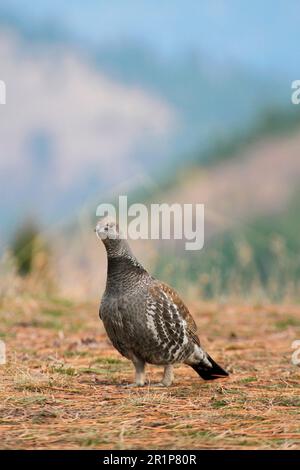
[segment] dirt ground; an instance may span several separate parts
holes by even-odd
[[[25,295],[1,301],[0,320],[0,335],[7,348],[7,364],[0,366],[0,448],[5,449],[247,449],[300,449],[300,369],[291,362],[293,341],[300,338],[300,307],[291,306],[188,303],[198,325],[202,343],[213,357],[231,372],[230,378],[212,382],[203,382],[189,366],[178,366],[175,371],[175,383],[169,388],[156,387],[162,372],[160,367],[148,366],[148,385],[140,389],[126,387],[133,379],[132,365],[114,350],[109,343],[98,317],[98,306],[94,304],[76,304],[64,299]]]

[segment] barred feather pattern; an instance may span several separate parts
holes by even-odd
[[[187,322],[180,312],[179,307],[168,295],[163,284],[155,283],[149,288],[146,304],[146,324],[153,341],[156,346],[154,353],[154,357],[150,358],[152,361],[170,364],[183,361],[191,355],[194,349],[194,345],[189,334],[188,326]]]

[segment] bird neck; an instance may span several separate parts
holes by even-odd
[[[106,290],[112,293],[120,293],[136,286],[136,284],[147,272],[144,268],[138,261],[132,253],[127,242],[124,240],[110,240],[109,243],[104,243],[106,248],[108,261],[107,268],[107,277]]]
[[[112,239],[114,238],[106,238],[102,240],[106,250],[108,259],[112,258],[129,257],[134,257],[129,246],[127,241],[124,239],[118,238]]]

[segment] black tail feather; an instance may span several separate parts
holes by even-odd
[[[205,380],[214,380],[219,378],[223,378],[229,376],[229,373],[226,371],[221,367],[207,354],[207,358],[210,362],[212,365],[212,367],[208,367],[203,362],[190,366]]]

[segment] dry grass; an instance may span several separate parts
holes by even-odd
[[[289,306],[252,306],[201,304],[189,305],[198,324],[202,341],[212,355],[232,372],[230,379],[210,383],[204,382],[189,367],[181,366],[177,367],[175,384],[168,389],[154,387],[161,374],[160,368],[148,367],[149,386],[142,389],[127,388],[123,386],[133,380],[133,373],[130,363],[121,357],[109,344],[97,315],[98,305],[76,304],[64,300],[23,294],[2,301],[0,315],[2,339],[7,343],[8,363],[0,368],[0,447],[6,449],[52,449],[56,448],[121,449],[170,449],[189,448],[212,449],[300,449],[300,369],[291,364],[291,342],[300,338],[300,308]]]

